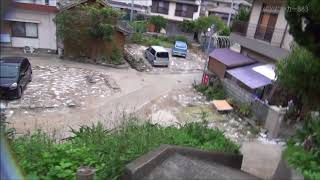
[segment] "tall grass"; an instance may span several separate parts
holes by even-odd
[[[146,123],[140,125],[134,122],[129,122],[128,124],[111,131],[105,129],[100,123],[96,125],[82,127],[78,130],[72,130],[74,137],[63,143],[58,143],[51,137],[40,131],[34,134],[16,138],[11,143],[12,148],[17,158],[18,163],[28,176],[29,178],[38,179],[74,179],[77,168],[81,166],[90,166],[96,168],[96,179],[118,179],[121,175],[126,164],[151,150],[156,148],[163,144],[171,144],[199,148],[205,150],[234,153],[239,153],[239,146],[235,144],[230,140],[225,137],[221,131],[207,128],[206,123],[193,123],[184,125],[179,128],[173,127],[162,127]]]

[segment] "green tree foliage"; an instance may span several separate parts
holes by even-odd
[[[240,9],[237,14],[234,18],[234,21],[241,21],[248,22],[250,17],[250,10],[247,8],[240,8]]]
[[[282,60],[277,64],[276,72],[277,76],[277,82],[282,86],[286,88],[293,93],[302,98],[303,104],[308,106],[310,108],[315,108],[319,107],[320,101],[320,76],[319,72],[320,68],[320,60],[307,50],[304,48],[299,47],[295,47],[292,51],[289,56]]]
[[[215,26],[215,28],[216,32],[221,30],[226,26],[222,19],[220,17],[216,16],[203,16],[199,18],[195,21],[195,24],[194,31],[199,32],[206,32],[211,26],[213,23]]]
[[[167,20],[161,16],[151,16],[148,21],[150,22],[148,23],[155,25],[156,29],[156,32],[161,32],[159,31],[163,28],[166,28],[167,22]]]
[[[66,10],[60,13],[56,16],[55,20],[57,27],[57,36],[62,39],[81,39],[80,36],[86,36],[92,38],[100,38],[105,40],[110,41],[114,31],[114,26],[116,23],[118,18],[121,14],[120,12],[111,8],[106,7],[102,7],[97,4],[92,4],[90,5],[79,6],[72,10]]]
[[[196,25],[195,21],[185,20],[183,20],[179,25],[180,29],[184,32],[190,32],[188,33],[194,32],[195,28],[195,23]]]
[[[289,25],[289,32],[293,35],[294,39],[299,45],[303,46],[312,52],[317,56],[320,57],[320,0],[287,0],[287,8],[285,16]]]
[[[303,128],[297,132],[295,136],[294,136],[289,140],[288,145],[284,153],[287,160],[289,164],[290,164],[303,174],[307,180],[313,180],[320,179],[320,117],[313,117],[309,116],[305,122],[305,124]]]

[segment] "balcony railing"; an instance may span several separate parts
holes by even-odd
[[[57,0],[15,0],[15,2],[21,3],[34,4],[41,5],[56,6]]]
[[[284,35],[286,30],[284,29],[275,28],[264,26],[257,24],[253,24],[246,22],[240,21],[237,21],[233,22],[231,30],[235,33],[244,36],[260,40],[271,43],[275,46],[280,46]]]

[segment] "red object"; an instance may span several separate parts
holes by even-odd
[[[209,83],[209,76],[207,74],[203,73],[202,80],[202,84],[207,86]]]

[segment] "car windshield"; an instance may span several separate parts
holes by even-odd
[[[169,56],[167,52],[158,52],[157,55],[157,57],[164,58],[168,58]]]
[[[187,47],[187,45],[183,43],[176,43],[175,46],[176,48],[181,49],[186,49]]]
[[[0,77],[5,78],[10,78],[17,77],[19,67],[14,65],[0,65]]]

